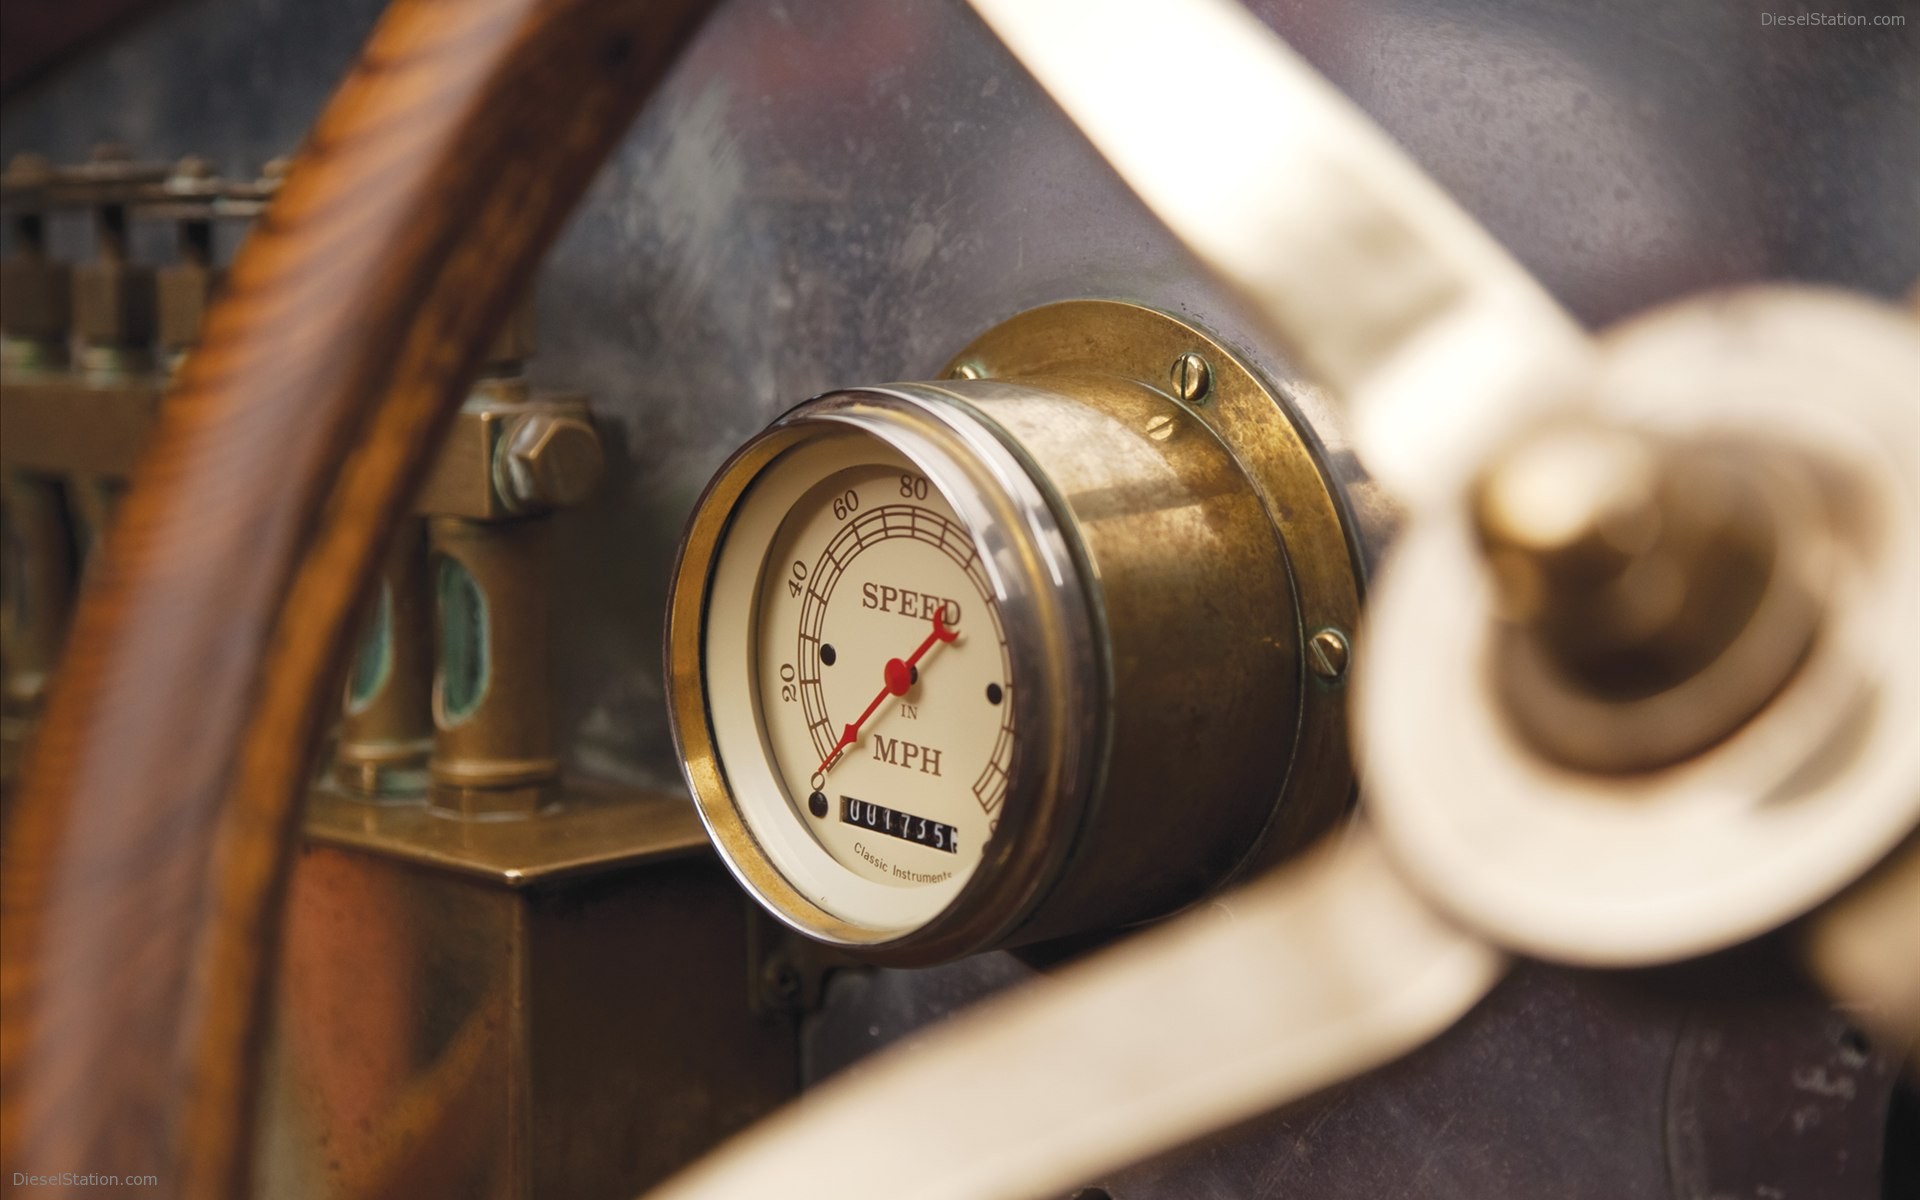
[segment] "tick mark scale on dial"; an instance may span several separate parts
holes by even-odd
[[[837,760],[845,750],[856,742],[861,728],[889,695],[904,695],[914,682],[916,665],[935,645],[954,641],[959,634],[944,624],[944,609],[936,609],[932,619],[933,629],[907,659],[890,659],[885,665],[883,687],[856,720],[844,727],[841,737],[817,768],[816,774],[824,774]]]

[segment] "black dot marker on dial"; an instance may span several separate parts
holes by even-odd
[[[809,811],[817,818],[823,818],[827,816],[829,808],[827,797],[821,792],[816,790],[811,793],[808,799]]]
[[[998,705],[1002,702],[1004,693],[1000,685],[996,683],[989,683],[986,689],[986,698],[990,704]]]
[[[837,653],[834,647],[830,644],[822,644],[820,652],[820,658],[822,663],[827,666],[831,666],[835,664],[837,657]]]

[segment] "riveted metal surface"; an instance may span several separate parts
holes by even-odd
[[[1353,630],[1360,619],[1361,577],[1352,524],[1307,428],[1294,414],[1294,396],[1272,388],[1228,348],[1194,325],[1145,306],[1078,300],[1049,305],[1013,317],[969,343],[950,366],[971,365],[988,378],[1017,381],[1084,372],[1120,375],[1189,394],[1177,424],[1169,412],[1148,439],[1169,440],[1189,420],[1210,430],[1227,450],[1283,547],[1290,594],[1285,606],[1286,667],[1260,661],[1267,648],[1254,633],[1255,622],[1214,614],[1211,622],[1190,617],[1206,609],[1202,569],[1160,567],[1152,573],[1193,587],[1185,605],[1150,622],[1142,641],[1174,645],[1167,631],[1182,628],[1177,655],[1190,654],[1230,629],[1245,667],[1257,671],[1274,694],[1298,692],[1291,744],[1283,754],[1277,732],[1268,755],[1240,755],[1287,772],[1280,804],[1240,870],[1258,870],[1298,850],[1324,830],[1353,792],[1340,672],[1303,674],[1299,664],[1316,660],[1308,638]],[[1069,465],[1078,456],[1089,476],[1102,485],[1093,506],[1102,512],[1112,508],[1110,449],[1085,436],[1067,433],[1064,415],[1042,412],[1014,430]],[[1116,722],[1145,717],[1139,728],[1143,745],[1167,736],[1173,723],[1164,712],[1137,714],[1119,702]],[[1195,783],[1208,772],[1193,765],[1206,754],[1176,754]],[[1131,530],[1115,540],[1121,545],[1162,543],[1163,535],[1144,537]],[[1188,547],[1173,558],[1188,564],[1218,556]],[[1068,389],[1081,403],[1097,403],[1084,390]],[[1170,503],[1175,493],[1161,487],[1155,503]],[[1231,570],[1252,575],[1255,568],[1242,560]],[[1283,605],[1267,605],[1268,616],[1280,616]]]

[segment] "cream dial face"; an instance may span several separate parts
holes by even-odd
[[[744,817],[776,866],[821,906],[845,918],[908,923],[939,912],[976,868],[1005,802],[1015,736],[1011,662],[990,580],[971,534],[946,499],[911,462],[874,438],[852,434],[797,448],[771,463],[743,497],[722,551],[722,563],[755,553],[760,561],[746,634],[751,705],[771,786],[733,787]],[[710,621],[709,644],[727,630]]]

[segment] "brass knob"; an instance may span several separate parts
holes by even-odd
[[[1702,439],[1670,443],[1624,430],[1571,422],[1543,429],[1509,449],[1480,482],[1473,512],[1504,625],[1493,664],[1510,716],[1538,748],[1584,770],[1643,771],[1681,760],[1733,732],[1785,685],[1817,632],[1822,609],[1820,569],[1828,542],[1818,490],[1796,462],[1738,441]],[[1650,734],[1646,712],[1668,712]]]

